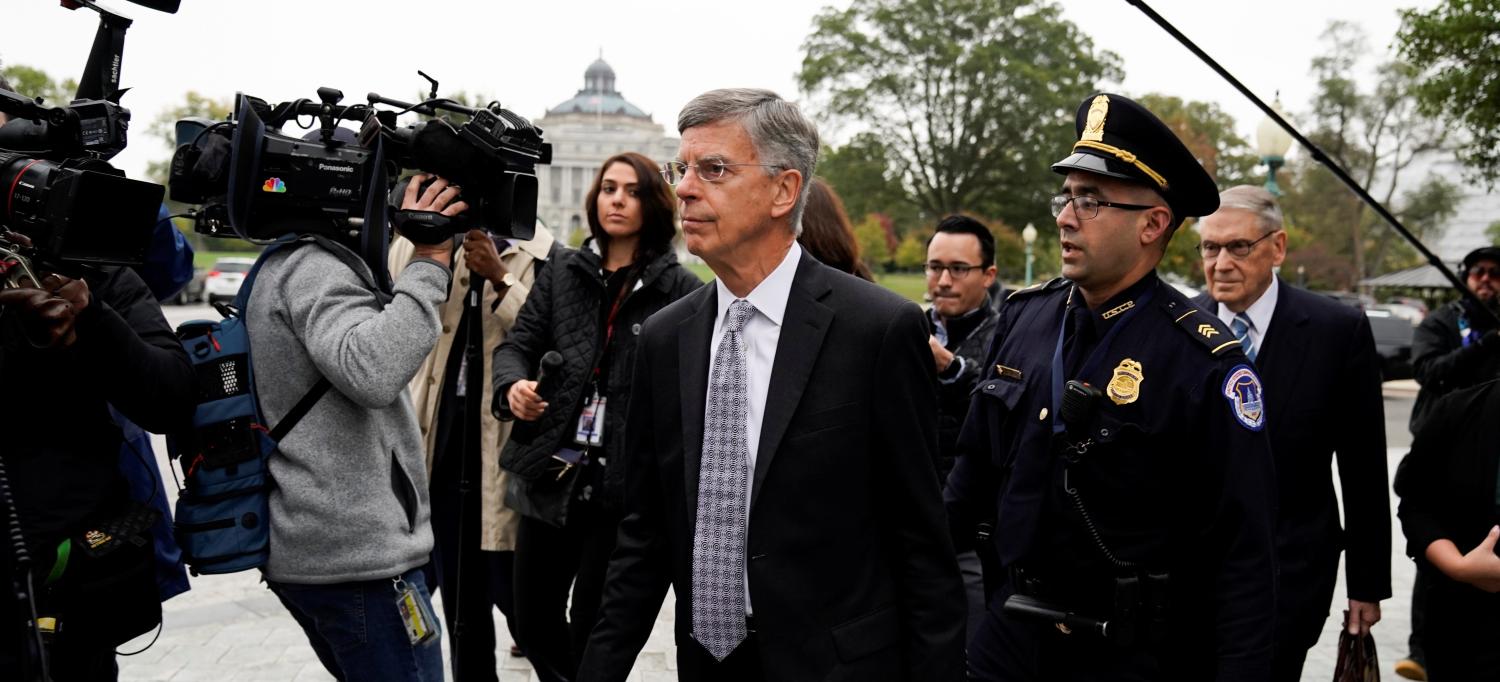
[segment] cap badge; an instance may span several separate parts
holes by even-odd
[[[1100,94],[1094,98],[1088,112],[1084,129],[1080,139],[1086,141],[1103,142],[1104,128],[1109,108],[1109,96]]]

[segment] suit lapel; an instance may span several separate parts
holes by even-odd
[[[1260,350],[1254,364],[1264,380],[1268,376],[1274,377],[1267,382],[1270,392],[1278,399],[1271,402],[1270,409],[1276,416],[1267,415],[1273,420],[1281,416],[1290,401],[1284,398],[1295,394],[1295,384],[1303,361],[1307,353],[1296,351],[1295,345],[1303,334],[1300,330],[1309,322],[1310,317],[1296,299],[1302,293],[1278,281],[1279,293],[1269,328],[1265,330]]]
[[[751,493],[751,512],[761,493],[766,475],[779,448],[779,443],[795,413],[818,356],[826,332],[834,316],[834,310],[820,302],[831,290],[821,271],[824,267],[804,251],[794,278],[778,341],[764,412]]]
[[[696,311],[680,323],[678,327],[680,399],[685,487],[688,510],[696,510],[704,426],[710,337],[717,314],[716,285],[711,282],[702,287],[698,298]]]

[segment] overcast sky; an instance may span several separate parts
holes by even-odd
[[[440,79],[443,88],[482,92],[533,119],[581,88],[583,70],[600,54],[616,69],[618,90],[672,130],[677,110],[694,95],[717,86],[759,86],[798,97],[794,79],[813,14],[825,4],[816,0],[763,0],[708,3],[575,0],[508,1],[272,0],[183,0],[179,14],[165,15],[118,0],[101,2],[137,20],[127,39],[121,84],[132,88],[122,102],[134,112],[133,142],[115,162],[131,174],[140,174],[148,160],[165,158],[170,151],[143,133],[153,118],[191,90],[226,99],[239,90],[273,101],[315,96],[317,86],[339,87],[352,102],[371,91],[407,98],[426,87],[415,71],[419,68]],[[1264,98],[1279,90],[1289,111],[1304,109],[1313,88],[1308,61],[1321,50],[1317,38],[1330,19],[1346,19],[1363,25],[1376,52],[1384,53],[1398,24],[1397,8],[1433,5],[1433,0],[1156,0],[1151,4]],[[1262,114],[1125,0],[1062,0],[1066,15],[1103,47],[1121,55],[1126,76],[1119,89],[1135,94],[1152,91],[1217,102],[1236,118],[1240,132],[1250,140]],[[79,76],[98,22],[92,12],[63,10],[55,0],[5,0],[0,23],[0,60],[40,67],[55,77]]]

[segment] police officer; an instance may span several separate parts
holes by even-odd
[[[995,514],[995,548],[1009,574],[968,649],[971,680],[1267,679],[1274,628],[1273,474],[1260,381],[1231,331],[1214,316],[1200,311],[1154,273],[1168,241],[1186,217],[1209,215],[1219,204],[1215,183],[1173,133],[1143,106],[1116,94],[1099,94],[1084,100],[1075,117],[1078,139],[1069,156],[1051,167],[1067,178],[1051,205],[1060,231],[1063,277],[1008,297],[960,441],[960,457],[945,493],[955,534],[973,534],[975,522]]]

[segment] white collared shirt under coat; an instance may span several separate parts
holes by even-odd
[[[753,481],[768,393],[783,320],[802,250],[795,240],[780,264],[744,298],[756,309],[742,329],[741,339],[745,351],[748,392],[747,425],[748,467]],[[715,279],[717,311],[710,342],[709,367],[710,374],[709,391],[712,390],[712,369],[722,341],[724,319],[729,307],[737,298],[719,279]],[[752,496],[752,487],[747,485],[745,502],[747,524]],[[704,420],[707,424],[710,401],[706,400]],[[747,579],[747,612],[750,604]]]
[[[1258,355],[1273,318],[1279,294],[1279,278],[1273,274],[1269,285],[1265,292],[1245,310],[1253,325],[1249,333],[1254,352]],[[1236,314],[1220,301],[1217,307],[1217,317],[1227,326],[1231,327]]]

